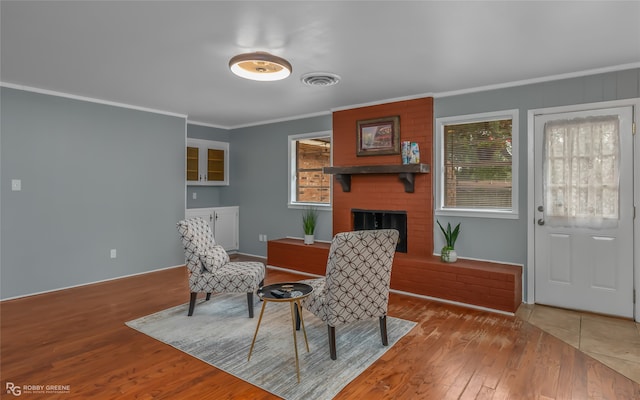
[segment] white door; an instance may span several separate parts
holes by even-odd
[[[632,106],[576,112],[538,115],[534,118],[535,216],[534,240],[535,244],[535,303],[633,318],[633,163]]]

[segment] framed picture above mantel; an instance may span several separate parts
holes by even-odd
[[[400,142],[400,116],[387,117],[367,120],[361,120],[357,121],[357,145],[356,156],[389,155],[400,154],[401,149]]]

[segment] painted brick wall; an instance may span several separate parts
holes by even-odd
[[[414,193],[405,193],[403,184],[395,173],[386,175],[352,175],[351,192],[343,192],[339,183],[334,181],[333,200],[333,233],[352,230],[351,208],[386,210],[407,210],[408,254],[396,254],[396,258],[411,257],[430,257],[433,253],[433,217],[432,174],[416,174]],[[433,98],[422,98],[333,112],[333,166],[341,166],[401,164],[401,155],[370,156],[356,157],[356,131],[357,121],[400,115],[400,140],[418,142],[420,150],[421,163],[432,165],[433,127]]]

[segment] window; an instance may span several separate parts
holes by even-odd
[[[439,150],[437,156],[437,164],[439,168],[437,186],[437,214],[443,215],[478,216],[487,216],[513,218],[517,217],[517,155],[518,109],[500,112],[456,117],[439,118],[436,122],[437,130],[436,145]]]
[[[330,205],[331,199],[331,175],[322,173],[322,168],[331,166],[331,132],[317,132],[306,134],[289,136],[289,157],[290,163],[289,174],[290,178],[289,195],[289,205],[301,204]]]

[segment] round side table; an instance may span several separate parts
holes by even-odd
[[[296,321],[296,314],[299,316],[305,341],[307,352],[309,352],[309,348],[302,312],[302,308],[300,300],[310,295],[313,289],[310,285],[297,282],[283,282],[264,286],[258,289],[257,294],[263,301],[262,307],[248,356],[248,362],[250,360],[265,308],[268,302],[286,302],[290,303],[291,311],[293,339],[294,347],[297,379],[300,383],[299,362],[297,346]]]

